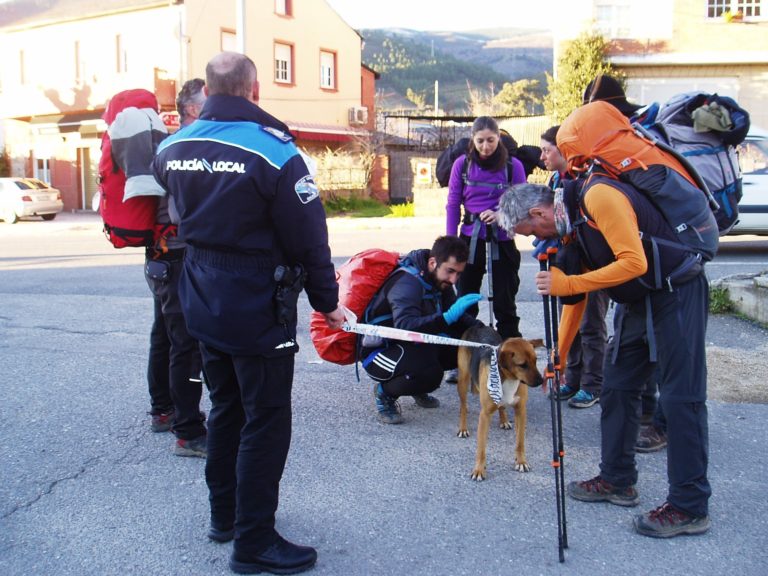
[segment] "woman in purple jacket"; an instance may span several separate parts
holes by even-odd
[[[507,188],[515,184],[527,182],[524,167],[520,161],[510,156],[505,146],[500,144],[500,130],[496,121],[489,116],[481,116],[474,121],[468,152],[455,160],[451,172],[446,210],[447,214],[446,234],[456,235],[459,227],[460,236],[470,247],[469,261],[457,284],[458,295],[480,292],[483,277],[486,271],[486,247],[491,246],[492,264],[493,314],[496,321],[496,329],[503,338],[520,336],[515,300],[519,285],[520,254],[512,238],[508,238],[504,231],[496,226],[496,213],[499,199]],[[479,309],[475,306],[467,311],[476,317]],[[485,244],[490,232],[491,244]],[[464,214],[462,219],[461,214],[462,205]]]

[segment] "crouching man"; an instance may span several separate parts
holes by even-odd
[[[371,318],[379,319],[378,324],[406,330],[459,338],[468,327],[481,323],[465,312],[482,298],[479,294],[467,294],[457,299],[454,288],[468,260],[468,245],[456,236],[441,236],[435,241],[431,249],[419,249],[411,251],[401,261],[402,265],[388,278],[371,303]],[[436,408],[440,402],[429,394],[439,387],[445,370],[457,368],[457,347],[451,346],[378,339],[365,336],[362,345],[362,364],[367,373],[376,381],[373,392],[380,422],[387,424],[400,424],[403,420],[397,399],[402,396],[413,396],[418,406],[425,408]]]

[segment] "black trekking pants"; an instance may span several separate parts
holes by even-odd
[[[705,335],[709,304],[708,283],[703,273],[671,291],[658,291],[651,294],[654,333],[658,355],[659,381],[659,398],[667,424],[667,454],[668,492],[667,501],[675,507],[695,516],[707,515],[711,488],[707,477],[708,459],[708,429],[706,399],[706,378]],[[646,306],[643,300],[637,303],[618,305],[614,319],[614,338],[606,352],[603,388],[600,400],[601,412],[601,476],[608,482],[621,488],[637,483],[635,450],[641,415],[641,395],[646,382],[652,375],[657,363],[650,362],[648,339],[646,333]],[[613,350],[618,346],[616,361],[612,362]]]
[[[596,396],[600,396],[603,379],[603,363],[605,354],[607,335],[607,329],[605,319],[610,299],[604,290],[587,293],[587,304],[579,330],[568,352],[565,377],[568,386],[576,390],[582,389]]]

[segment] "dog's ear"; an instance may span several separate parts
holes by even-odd
[[[529,339],[528,342],[535,348],[542,348],[545,346],[543,340],[539,338],[540,339]]]

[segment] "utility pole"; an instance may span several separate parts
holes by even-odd
[[[245,7],[245,0],[235,0],[236,8],[236,27],[237,49],[242,54],[246,53]]]
[[[438,101],[439,81],[437,80],[435,81],[434,90],[434,115],[437,116],[439,110],[438,105]]]

